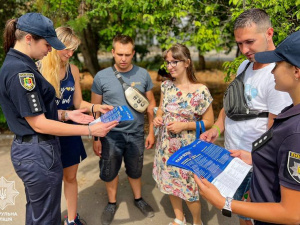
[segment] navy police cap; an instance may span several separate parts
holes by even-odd
[[[53,22],[48,18],[44,16],[39,13],[27,13],[18,18],[16,28],[23,31],[28,32],[28,33],[37,35],[43,38],[54,48],[58,50],[62,50],[66,48],[64,44],[58,39],[55,31],[53,26]]]
[[[255,60],[260,63],[269,63],[276,62],[285,61],[299,68],[300,68],[300,31],[297,31],[288,36],[286,39],[281,42],[275,50],[271,51],[260,52],[255,54]]]

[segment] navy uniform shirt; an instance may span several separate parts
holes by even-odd
[[[300,103],[299,105],[286,107],[277,117],[274,121],[273,127],[253,143],[252,155],[253,167],[253,173],[250,194],[252,202],[280,202],[281,200],[280,187],[281,185],[287,188],[300,191]],[[256,221],[255,225],[270,224],[268,223]]]
[[[46,118],[50,119],[57,120],[57,111],[55,101],[55,91],[51,84],[45,80],[45,79],[39,72],[33,60],[26,55],[12,48],[8,52],[0,71],[0,102],[2,110],[6,118],[10,130],[17,135],[21,136],[34,134],[36,133],[28,124],[24,117],[36,116],[44,113]]]

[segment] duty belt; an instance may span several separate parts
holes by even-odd
[[[38,142],[51,140],[56,138],[55,137],[54,135],[42,134],[36,134],[32,135],[28,135],[20,136],[16,135],[15,138],[15,139],[21,141],[19,142],[32,143],[34,136],[37,136],[38,140]]]

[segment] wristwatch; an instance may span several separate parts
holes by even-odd
[[[232,212],[231,207],[232,198],[230,197],[226,197],[225,204],[222,210],[220,211],[222,211],[222,215],[229,217],[231,217]]]

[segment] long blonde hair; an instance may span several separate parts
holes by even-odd
[[[62,62],[58,54],[56,49],[52,48],[52,51],[48,53],[48,55],[42,59],[38,65],[39,69],[41,73],[51,85],[55,88],[56,95],[59,99],[61,97],[60,88],[60,81],[59,72],[61,67],[65,67],[66,71],[67,71],[69,63],[70,62]],[[74,32],[70,27],[58,27],[56,30],[57,36],[60,41],[66,46],[66,49],[69,49],[74,51],[77,49],[81,42]]]

